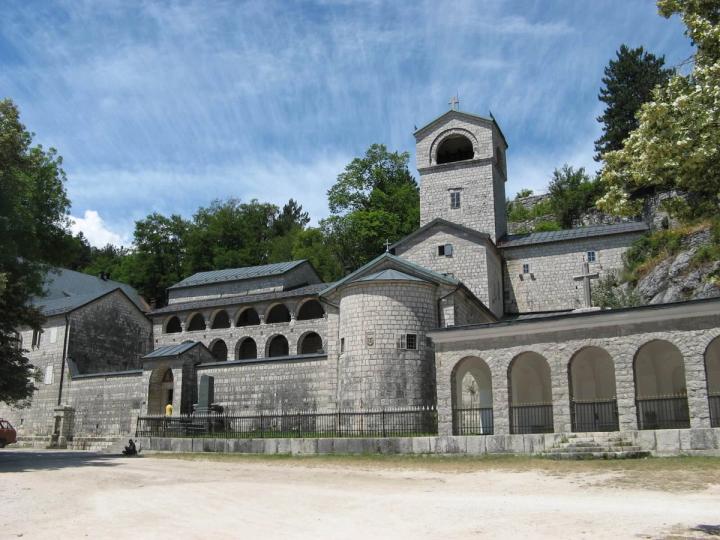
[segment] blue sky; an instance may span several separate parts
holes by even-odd
[[[215,1],[149,2],[75,0],[64,2],[5,0],[0,25],[0,97],[9,96],[20,106],[23,121],[43,145],[56,147],[63,156],[74,218],[94,244],[130,242],[134,221],[154,211],[189,215],[215,198],[258,199],[281,204],[292,196],[301,202],[315,222],[327,215],[326,192],[347,163],[375,141],[412,154],[411,169],[415,172],[413,130],[447,110],[449,98],[459,91],[461,110],[482,114],[493,111],[509,142],[507,195],[525,187],[543,190],[554,168],[566,163],[594,170],[593,143],[601,131],[595,118],[603,111],[597,97],[604,67],[622,42],[666,55],[668,65],[676,65],[693,53],[679,19],[661,19],[653,2],[637,0],[549,1],[307,1]]]

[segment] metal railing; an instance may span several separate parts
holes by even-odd
[[[393,409],[362,411],[302,412],[285,412],[250,415],[229,415],[220,413],[198,414],[178,416],[143,416],[138,418],[135,436],[154,437],[258,438],[313,438],[336,437],[402,437],[436,435],[438,431],[437,424],[437,413],[435,408],[421,408]]]
[[[493,435],[493,409],[491,408],[467,408],[453,409],[453,435]]]
[[[619,418],[616,399],[611,399],[607,400],[587,401],[582,400],[571,401],[572,428],[573,432],[607,432],[619,430]]]
[[[720,394],[710,394],[708,400],[709,398],[710,417],[711,427],[720,427]]]
[[[654,397],[648,398],[636,399],[638,429],[644,430],[657,429],[678,429],[690,427],[689,413],[687,396],[681,396]]]
[[[510,433],[515,434],[553,433],[554,429],[553,424],[553,411],[552,404],[529,404],[525,405],[514,405],[510,407]]]

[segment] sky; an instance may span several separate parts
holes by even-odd
[[[23,122],[41,145],[55,147],[63,157],[75,231],[82,230],[93,245],[131,244],[134,222],[153,212],[189,216],[218,198],[258,199],[281,205],[292,197],[299,201],[316,222],[328,215],[326,192],[346,165],[375,142],[411,154],[410,169],[416,177],[413,131],[448,110],[450,97],[459,94],[460,110],[482,115],[492,112],[509,142],[507,196],[527,187],[542,192],[555,168],[566,163],[594,171],[593,142],[599,137],[602,103],[597,100],[604,68],[622,43],[665,55],[668,66],[678,65],[693,53],[679,18],[662,19],[651,0],[426,1],[376,0],[255,1],[3,0],[0,24],[0,96],[15,100]]]

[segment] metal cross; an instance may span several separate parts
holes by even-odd
[[[590,273],[589,267],[589,263],[585,260],[583,263],[583,271],[581,275],[575,276],[572,278],[575,280],[583,280],[584,295],[585,307],[592,307],[591,288],[591,279],[595,279],[599,278],[599,273]]]
[[[386,238],[386,243],[384,244],[386,248],[386,253],[389,253],[389,250],[391,245],[388,238],[387,240]]]
[[[457,96],[453,96],[449,102],[449,104],[451,108],[451,110],[459,110],[459,105],[460,101]]]

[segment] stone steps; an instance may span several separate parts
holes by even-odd
[[[597,435],[597,438],[584,436],[568,435],[564,441],[557,444],[551,448],[540,455],[550,459],[561,460],[609,459],[635,459],[649,456],[650,452],[645,451],[639,446],[635,445],[619,436],[607,434],[608,436]]]

